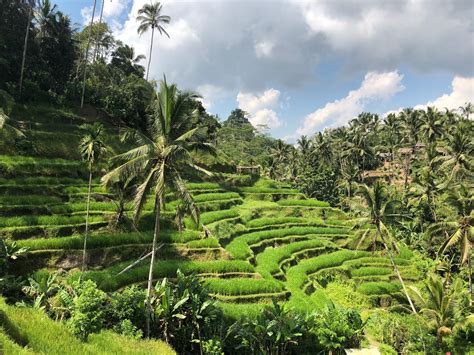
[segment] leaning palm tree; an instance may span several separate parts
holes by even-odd
[[[9,119],[10,120],[8,116],[4,112],[2,108],[0,108],[0,131],[4,129],[7,130],[11,131],[15,136],[20,137],[24,136],[23,132],[22,132],[18,129],[8,123]]]
[[[456,210],[457,218],[452,220],[448,220],[431,225],[428,229],[429,235],[434,236],[444,234],[447,236],[440,248],[439,253],[441,254],[445,253],[451,248],[460,244],[461,254],[461,265],[467,265],[469,274],[469,287],[472,301],[473,292],[472,279],[472,267],[471,263],[472,255],[472,251],[474,240],[474,194],[473,189],[461,185],[461,186],[450,192],[445,201],[445,202]]]
[[[88,163],[89,175],[86,214],[86,223],[84,239],[83,254],[81,279],[86,266],[87,241],[89,229],[89,215],[91,194],[92,176],[93,165],[98,161],[100,157],[106,150],[106,146],[103,140],[103,127],[101,123],[97,122],[95,124],[82,126],[86,131],[86,133],[80,142],[80,150],[83,160]]]
[[[34,15],[34,9],[36,5],[36,0],[25,0],[24,2],[25,4],[28,8],[28,17],[24,43],[22,59],[22,63],[21,67],[19,85],[19,95],[21,99],[23,82],[24,75],[24,71],[26,59],[27,50],[29,34],[32,20]]]
[[[152,56],[154,36],[155,28],[162,36],[163,32],[169,38],[170,36],[166,31],[162,24],[168,24],[171,20],[170,16],[164,15],[161,14],[162,6],[160,2],[152,2],[149,4],[145,4],[138,12],[137,20],[141,23],[140,24],[137,31],[140,36],[151,28],[152,34],[151,32],[150,50],[148,63],[146,76],[146,80],[148,80],[149,73]]]
[[[195,150],[200,151],[214,152],[213,148],[209,143],[205,143],[197,137],[199,131],[199,127],[193,127],[195,120],[199,114],[194,103],[198,96],[190,92],[180,92],[175,84],[169,85],[165,80],[160,83],[160,91],[152,106],[152,112],[144,132],[134,132],[133,136],[139,146],[123,154],[117,156],[112,160],[121,164],[102,178],[104,183],[116,179],[125,180],[135,177],[140,181],[134,197],[134,221],[137,222],[148,197],[153,196],[155,216],[155,224],[148,281],[146,312],[146,335],[150,336],[150,326],[153,273],[157,242],[160,234],[160,214],[164,204],[165,189],[170,188],[179,199],[196,224],[199,224],[199,212],[182,178],[182,173],[185,168],[195,170],[212,176],[212,174],[194,163],[191,151]]]
[[[413,312],[416,314],[416,310],[408,293],[404,282],[392,255],[393,251],[399,252],[395,239],[385,223],[398,215],[392,212],[396,209],[395,201],[390,200],[386,187],[377,180],[371,188],[364,184],[360,185],[359,193],[362,197],[368,209],[368,215],[364,218],[359,219],[358,226],[370,225],[361,235],[357,247],[358,249],[367,238],[370,238],[375,249],[377,242],[381,242],[389,258],[395,273],[401,284],[406,297]]]

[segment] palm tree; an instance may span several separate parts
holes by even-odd
[[[140,26],[139,26],[137,31],[140,36],[151,28],[152,31],[150,45],[150,50],[148,63],[146,76],[146,80],[148,80],[149,73],[152,56],[153,47],[154,33],[156,28],[160,34],[160,35],[165,34],[170,37],[166,31],[162,24],[168,24],[171,19],[169,16],[161,14],[162,6],[160,2],[155,2],[153,1],[149,4],[145,4],[138,12],[137,20],[140,22]]]
[[[359,248],[366,238],[371,238],[374,249],[378,240],[382,243],[391,262],[393,268],[402,286],[404,292],[412,310],[416,315],[416,310],[408,293],[405,284],[395,263],[392,254],[392,250],[399,251],[396,242],[392,234],[386,225],[386,222],[399,215],[391,212],[395,210],[395,201],[391,200],[384,185],[377,180],[371,188],[364,184],[360,185],[359,194],[363,197],[364,201],[367,205],[368,211],[368,216],[360,219],[358,225],[360,226],[369,224],[372,227],[367,228],[361,236],[359,240],[357,248]]]
[[[100,28],[102,23],[105,0],[102,0],[101,10],[100,13],[98,27],[96,39],[95,50],[94,48],[93,62],[95,62],[100,44],[99,42],[100,38],[101,31]],[[91,30],[92,32],[92,28],[91,26]]]
[[[81,278],[86,266],[87,241],[89,228],[89,214],[91,194],[92,176],[92,170],[93,166],[99,159],[102,153],[106,152],[106,146],[103,140],[103,127],[101,123],[97,122],[95,124],[83,126],[86,131],[86,133],[80,142],[80,150],[82,158],[88,163],[89,173],[88,191],[86,213],[86,223],[84,241],[83,254]]]
[[[445,201],[456,210],[457,219],[435,223],[428,228],[428,232],[432,237],[443,233],[447,236],[439,250],[440,255],[456,245],[460,245],[461,253],[461,265],[467,265],[469,273],[469,287],[472,301],[473,292],[472,285],[472,267],[471,262],[474,239],[474,216],[472,213],[474,210],[474,193],[473,189],[461,185],[460,187],[450,191]]]
[[[143,77],[144,71],[144,67],[139,64],[139,62],[145,59],[145,55],[135,55],[135,51],[133,47],[126,45],[119,46],[113,53],[112,56],[111,65],[119,67],[128,75],[134,72]]]
[[[94,20],[97,1],[98,0],[94,0],[93,10],[89,27],[90,31],[89,32],[89,36],[88,40],[84,57],[84,66],[83,83],[81,99],[81,108],[83,108],[85,92],[85,88],[87,75],[87,67],[88,55],[91,42],[92,38],[93,30],[92,31],[93,26],[93,22]]]
[[[57,10],[57,5],[52,5],[49,0],[44,0],[39,3],[36,15],[39,29],[38,38],[42,39],[55,36],[56,32],[56,17],[58,13]]]
[[[421,132],[425,138],[428,144],[432,145],[436,143],[436,139],[442,136],[444,130],[443,123],[441,119],[441,116],[435,107],[427,107],[427,109],[422,115],[422,123],[420,127]]]
[[[103,177],[103,182],[116,179],[126,180],[134,176],[141,181],[134,198],[134,220],[138,220],[148,196],[152,194],[154,199],[155,225],[148,281],[146,315],[146,335],[150,336],[151,298],[153,275],[153,267],[155,259],[156,247],[160,232],[160,212],[164,204],[165,189],[170,188],[179,198],[196,223],[199,224],[199,212],[191,196],[184,183],[181,175],[184,168],[191,169],[211,175],[211,173],[195,164],[190,153],[193,149],[213,153],[213,147],[208,143],[201,142],[195,138],[199,128],[192,125],[198,115],[194,102],[198,97],[195,93],[178,91],[176,84],[169,85],[165,80],[160,83],[160,91],[152,106],[152,112],[145,131],[134,135],[139,146],[113,159],[122,164]]]
[[[311,141],[304,135],[302,135],[300,139],[297,140],[298,148],[303,158],[303,159],[307,159],[309,154],[311,150]]]
[[[404,187],[406,191],[408,184],[408,180],[410,176],[412,158],[415,151],[416,144],[418,143],[420,131],[421,121],[419,118],[420,114],[420,111],[409,108],[403,110],[400,114],[402,125],[404,132],[403,141],[408,144],[410,151],[405,160],[405,172]]]
[[[424,284],[424,290],[423,294],[416,286],[410,286],[410,289],[416,303],[420,305],[420,313],[425,314],[434,322],[436,330],[438,343],[441,347],[443,336],[450,334],[454,324],[457,302],[462,293],[462,285],[459,278],[449,286],[449,283],[436,275],[430,275]]]
[[[26,0],[25,3],[28,8],[28,20],[26,29],[24,45],[23,49],[22,62],[20,74],[19,87],[19,95],[21,99],[23,82],[24,75],[24,71],[26,59],[27,50],[29,34],[31,25],[31,22],[33,18],[34,13],[34,9],[36,5],[36,0]]]
[[[463,106],[460,106],[459,109],[464,119],[469,120],[470,114],[474,113],[474,106],[471,102],[467,103]]]
[[[472,122],[467,121],[458,124],[454,130],[454,132],[447,137],[447,145],[443,150],[443,154],[435,158],[435,162],[441,162],[439,169],[446,172],[448,175],[446,185],[452,181],[459,181],[466,177],[472,177],[474,147],[474,141],[472,135],[468,134],[472,131]]]
[[[23,132],[22,132],[13,126],[8,123],[9,119],[9,117],[4,112],[2,108],[0,108],[0,131],[4,129],[13,132],[14,135],[18,137],[23,136],[24,136]]]

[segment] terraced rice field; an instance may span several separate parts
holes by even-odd
[[[178,231],[175,219],[175,208],[178,203],[169,196],[161,223],[160,248],[155,266],[156,281],[165,277],[174,278],[178,269],[187,274],[196,273],[210,292],[220,303],[225,312],[232,316],[256,312],[259,306],[275,298],[306,310],[320,306],[330,298],[326,292],[335,280],[347,280],[352,293],[369,296],[372,303],[369,307],[391,307],[406,302],[400,292],[400,285],[385,253],[350,249],[349,241],[355,232],[350,219],[341,210],[330,207],[326,202],[309,199],[289,186],[268,179],[220,173],[213,181],[192,181],[187,184],[201,213],[201,225],[195,225],[190,218],[184,218],[184,230]],[[44,268],[54,271],[58,269],[69,271],[69,278],[75,278],[81,261],[85,218],[88,173],[85,165],[79,160],[67,160],[51,151],[48,157],[0,155],[0,234],[29,250],[17,273],[25,273]],[[108,227],[118,209],[111,192],[106,190],[96,178],[93,185],[90,226],[92,234],[88,242],[89,254],[89,269],[85,277],[96,281],[103,290],[112,291],[133,284],[142,284],[147,280],[148,266],[146,261],[119,275],[126,266],[149,251],[152,238],[151,224],[145,221],[152,219],[153,206],[151,202],[145,205],[144,221],[136,232],[114,232]],[[421,272],[410,267],[410,254],[395,259],[402,274],[409,283],[422,279]],[[59,128],[72,135],[79,134],[63,121]],[[126,204],[126,214],[131,215],[131,206]],[[35,138],[42,145],[44,137],[40,135]]]

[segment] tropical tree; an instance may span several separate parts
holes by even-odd
[[[29,35],[30,31],[31,24],[34,14],[34,9],[36,5],[36,0],[25,0],[23,1],[28,8],[28,18],[26,30],[25,35],[25,39],[23,49],[22,62],[20,74],[19,85],[19,95],[21,98],[22,92],[23,81],[24,75],[24,70],[25,66]]]
[[[453,181],[458,182],[465,178],[472,178],[474,149],[474,140],[471,133],[473,125],[472,122],[467,121],[458,124],[452,134],[448,135],[446,145],[442,150],[442,154],[433,159],[441,164],[439,169],[447,174],[446,185]]]
[[[160,2],[155,2],[153,1],[149,4],[145,4],[140,10],[139,8],[137,19],[140,23],[137,32],[141,35],[146,32],[151,28],[152,33],[151,36],[149,57],[146,75],[146,80],[148,80],[149,73],[152,56],[154,36],[155,28],[162,36],[163,32],[169,39],[169,35],[163,26],[163,24],[168,24],[171,19],[169,16],[161,14],[162,6]]]
[[[118,47],[112,54],[111,65],[116,67],[122,70],[126,75],[135,74],[143,78],[144,72],[144,67],[139,64],[139,62],[146,58],[144,55],[136,55],[133,47],[127,45],[123,45]]]
[[[83,83],[81,99],[81,108],[83,108],[85,93],[85,88],[87,76],[87,69],[88,55],[91,42],[93,33],[92,28],[94,20],[96,7],[97,3],[97,0],[94,0],[94,2],[92,14],[89,27],[90,29],[89,36],[84,56],[84,64]]]
[[[97,122],[92,125],[86,125],[81,127],[87,131],[80,142],[80,152],[83,160],[87,162],[89,171],[88,191],[86,213],[86,225],[85,229],[83,253],[82,268],[82,273],[85,271],[86,264],[87,242],[89,228],[89,219],[90,205],[92,181],[92,177],[93,165],[99,160],[101,155],[106,151],[106,145],[103,140],[104,131],[102,123]],[[82,274],[81,275],[82,280]]]
[[[422,113],[422,123],[420,127],[422,135],[425,137],[427,143],[431,145],[436,143],[436,139],[442,136],[444,130],[443,128],[443,124],[441,116],[435,107],[427,107],[426,111]]]
[[[402,141],[407,144],[409,149],[409,153],[405,159],[404,186],[406,191],[408,185],[408,181],[411,174],[411,164],[413,156],[415,152],[416,144],[418,143],[419,139],[421,122],[420,117],[420,111],[409,108],[403,110],[400,114],[401,121],[403,130],[403,137]]]
[[[103,177],[103,182],[113,179],[125,180],[135,177],[141,182],[136,191],[134,199],[134,218],[136,222],[139,218],[148,196],[152,194],[154,203],[155,223],[148,282],[146,316],[146,335],[150,336],[151,298],[153,275],[153,267],[155,259],[156,247],[160,232],[160,214],[164,203],[165,189],[169,188],[182,200],[195,222],[199,224],[199,212],[182,178],[183,167],[210,175],[212,174],[208,171],[195,164],[190,151],[199,150],[213,153],[213,148],[210,144],[195,139],[200,128],[192,126],[198,114],[193,101],[199,97],[191,92],[180,92],[175,84],[168,85],[165,79],[160,85],[160,91],[152,106],[152,112],[144,132],[134,132],[135,141],[139,146],[125,153],[115,157],[113,160],[122,164]]]
[[[461,255],[461,265],[467,265],[469,274],[469,285],[471,300],[473,295],[472,282],[472,267],[471,263],[472,255],[472,249],[474,241],[474,216],[472,212],[474,211],[474,193],[473,189],[462,185],[449,192],[445,202],[455,209],[457,218],[452,220],[447,220],[433,224],[428,229],[428,233],[432,236],[436,236],[443,233],[447,236],[440,248],[438,253],[443,254],[456,245],[460,245]]]
[[[48,301],[59,289],[59,285],[56,279],[58,275],[54,274],[48,274],[40,273],[28,278],[29,286],[24,286],[22,290],[25,294],[33,299],[33,304],[34,308],[40,309],[44,309],[48,311],[50,306]]]
[[[459,300],[462,296],[462,284],[460,279],[456,279],[451,285],[440,277],[436,275],[430,275],[424,283],[424,289],[421,290],[414,286],[410,286],[410,290],[416,303],[420,306],[420,313],[425,315],[434,322],[436,330],[438,345],[442,345],[443,336],[450,334],[455,323],[456,313],[460,313],[455,309],[460,306]]]
[[[464,119],[469,120],[470,115],[473,113],[474,113],[474,106],[470,101],[468,104],[467,102],[464,106],[460,106],[459,109]]]
[[[99,18],[98,29],[96,37],[94,53],[93,57],[93,61],[94,63],[97,58],[97,56],[100,45],[100,39],[101,33],[100,28],[102,23],[105,0],[102,0],[101,10],[100,13]],[[91,30],[92,32],[92,28],[91,26]]]
[[[0,131],[4,129],[13,132],[14,135],[19,136],[24,136],[24,134],[19,130],[13,126],[8,123],[9,119],[9,118],[4,112],[2,108],[0,108]]]
[[[42,0],[37,7],[36,16],[38,24],[38,38],[43,39],[49,37],[54,37],[56,30],[56,25],[57,5],[53,5],[49,0]]]
[[[391,232],[386,225],[387,221],[398,216],[395,212],[397,205],[396,201],[390,199],[386,187],[377,180],[371,188],[364,184],[360,184],[359,193],[367,206],[368,212],[367,216],[359,220],[358,226],[371,225],[361,235],[359,239],[357,249],[367,238],[371,238],[375,250],[376,243],[381,242],[389,258],[395,273],[401,284],[406,297],[413,312],[416,313],[416,310],[414,306],[398,268],[394,261],[393,256],[394,251],[398,252],[398,246]]]

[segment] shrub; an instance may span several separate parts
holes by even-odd
[[[98,332],[102,329],[105,318],[105,311],[106,295],[103,291],[99,290],[94,282],[88,280],[80,284],[76,284],[76,289],[77,295],[74,300],[74,306],[71,319],[69,321],[69,325],[72,333],[83,341],[87,340],[89,334]]]

